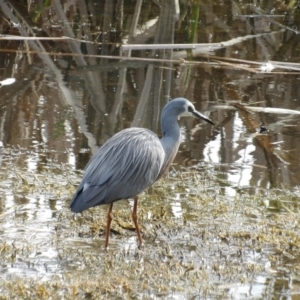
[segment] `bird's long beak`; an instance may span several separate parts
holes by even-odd
[[[213,125],[215,125],[211,120],[204,115],[199,112],[195,110],[195,111],[192,112],[195,117],[202,119],[209,123]]]

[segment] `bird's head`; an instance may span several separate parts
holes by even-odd
[[[205,120],[207,122],[213,125],[215,124],[208,118],[204,115],[197,111],[192,103],[188,100],[184,98],[178,98],[171,100],[164,108],[162,114],[171,114],[176,115],[179,120],[182,117],[194,117]]]

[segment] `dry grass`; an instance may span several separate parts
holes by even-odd
[[[184,299],[205,298],[224,299],[240,293],[239,288],[244,287],[254,298],[256,286],[264,286],[263,296],[268,297],[274,294],[277,287],[270,288],[270,282],[278,282],[278,292],[292,280],[289,292],[299,293],[300,269],[300,243],[298,193],[284,190],[261,191],[253,195],[245,190],[240,190],[235,197],[225,196],[224,189],[217,182],[216,173],[211,166],[203,166],[199,169],[186,169],[172,173],[140,196],[139,217],[145,243],[142,249],[136,248],[136,238],[130,217],[131,202],[121,200],[114,208],[113,232],[108,253],[103,250],[106,213],[106,207],[96,207],[76,216],[68,210],[68,203],[82,174],[69,167],[48,163],[37,174],[33,174],[18,166],[18,159],[8,161],[0,186],[2,199],[8,199],[7,190],[14,198],[14,204],[1,212],[0,257],[1,264],[0,299],[142,299],[173,298]],[[18,157],[23,161],[29,154],[22,150]]]

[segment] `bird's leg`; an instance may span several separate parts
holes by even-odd
[[[105,245],[105,249],[107,249],[109,241],[110,231],[111,222],[113,218],[112,212],[113,204],[114,203],[111,203],[108,211],[107,218],[107,223],[106,234]]]
[[[134,198],[134,205],[132,214],[132,218],[135,225],[136,231],[138,236],[139,246],[140,248],[142,245],[142,240],[140,232],[140,229],[138,223],[137,212],[138,196],[137,196],[135,197]]]

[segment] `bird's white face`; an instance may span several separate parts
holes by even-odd
[[[181,117],[195,117],[193,113],[191,112],[195,111],[195,108],[193,104],[191,103],[186,103],[184,107],[185,107],[184,113],[183,111],[178,117],[178,121]]]
[[[178,119],[180,119],[180,117],[188,116],[186,117],[192,117],[204,120],[209,123],[213,125],[215,124],[211,121],[211,120],[201,113],[196,110],[194,106],[191,102],[187,101],[183,106],[184,110],[183,112],[179,114]]]

